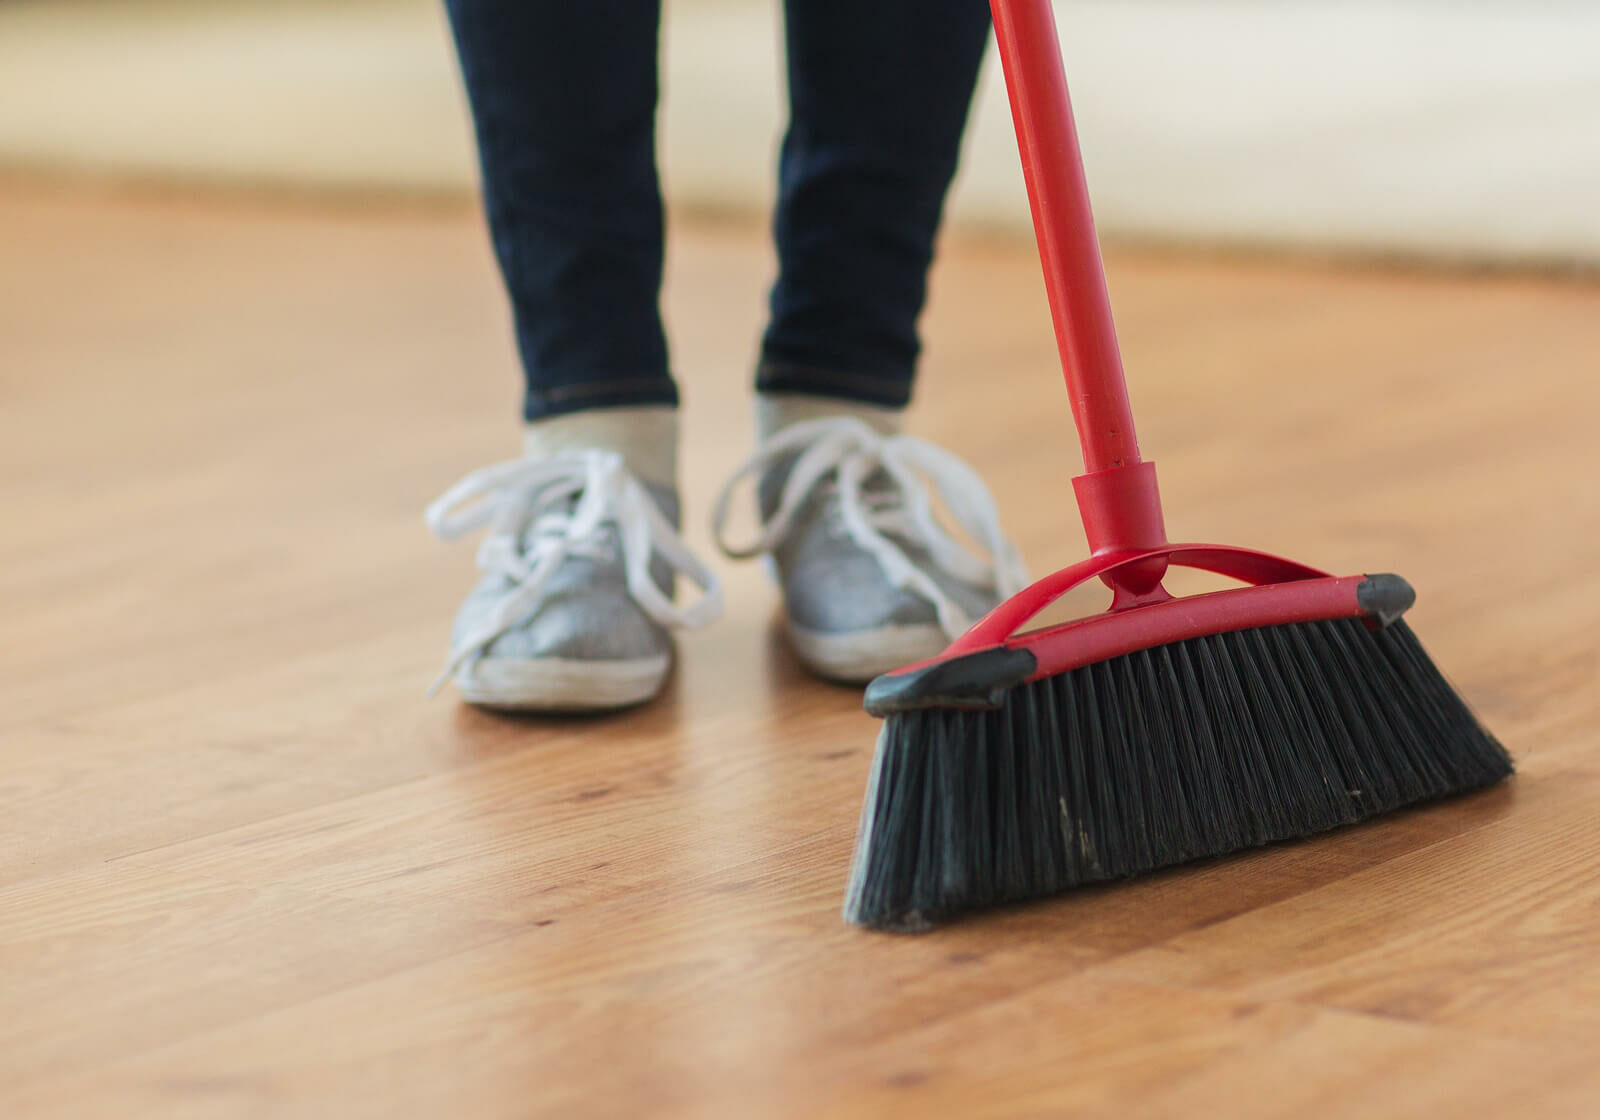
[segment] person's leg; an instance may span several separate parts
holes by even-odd
[[[977,617],[1022,585],[1021,563],[998,529],[992,500],[978,478],[950,454],[897,435],[920,350],[917,327],[945,195],[953,173],[989,25],[987,0],[788,0],[786,21],[792,120],[782,148],[775,232],[780,264],[757,374],[757,421],[762,444],[744,472],[758,477],[763,533],[747,552],[768,552],[776,563],[786,606],[785,629],[800,660],[824,676],[854,681],[934,655]],[[928,478],[944,497],[946,510],[988,554],[972,554],[927,516]]]
[[[917,327],[945,195],[956,166],[965,123],[989,29],[988,0],[788,0],[785,10],[791,117],[780,158],[780,191],[774,226],[780,265],[757,377],[757,390],[770,395],[809,394],[896,408],[907,404],[920,348]]]
[[[602,4],[556,0],[447,0],[478,135],[486,212],[513,311],[526,376],[524,458],[471,474],[429,509],[428,523],[445,538],[487,527],[490,536],[477,555],[484,576],[458,612],[448,672],[466,699],[496,707],[551,709],[616,707],[650,698],[662,687],[672,656],[669,627],[707,621],[716,610],[715,580],[676,536],[676,398],[659,311],[664,228],[655,161],[659,0],[615,0]],[[708,594],[689,609],[672,602],[675,571],[689,575]]]
[[[477,132],[485,208],[510,301],[527,380],[524,415],[528,421],[599,407],[677,404],[658,303],[663,257],[663,222],[655,156],[659,0],[610,0],[606,3],[577,3],[570,0],[446,0]]]

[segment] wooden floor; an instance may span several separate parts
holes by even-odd
[[[448,618],[471,578],[471,549],[429,540],[419,511],[458,474],[514,451],[517,377],[485,239],[472,213],[96,195],[0,185],[0,1116],[986,1115],[1523,1117],[1600,1115],[1600,452],[1600,287],[1522,277],[1475,278],[1135,252],[1112,254],[1111,278],[1147,452],[1160,463],[1173,535],[1263,546],[1337,571],[1398,570],[1419,587],[1416,628],[1521,765],[1508,787],[1330,835],[974,919],[918,939],[844,927],[837,914],[875,727],[854,692],[807,680],[774,637],[772,593],[757,569],[722,563],[730,606],[720,626],[687,637],[667,696],[636,714],[596,719],[506,719],[421,695],[443,659]],[[912,425],[980,465],[1036,574],[1081,555],[1068,483],[1077,459],[1029,247],[956,240],[944,252],[927,325],[927,367]],[[678,222],[667,298],[685,391],[690,538],[703,547],[710,493],[749,446],[747,372],[771,263],[759,228]]]

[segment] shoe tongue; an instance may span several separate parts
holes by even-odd
[[[537,533],[537,523],[541,517],[554,513],[570,517],[574,516],[582,499],[582,494],[568,496],[557,501],[547,501],[535,503],[527,526],[524,530],[524,542],[530,541]],[[676,530],[681,528],[680,502],[675,490],[645,482],[643,488],[667,521]],[[614,510],[611,515],[603,519],[602,524],[614,524]]]
[[[522,547],[530,551],[536,547],[534,543],[540,533],[538,526],[539,518],[555,513],[571,517],[575,514],[582,498],[581,494],[535,505],[529,521],[522,534]],[[599,539],[605,543],[601,551],[587,550],[579,546],[576,556],[613,565],[622,563],[619,532],[613,511],[609,511],[611,515],[601,519]],[[644,490],[675,531],[680,528],[680,501],[674,489],[643,482]],[[651,579],[669,600],[676,595],[677,577],[671,564],[660,553],[652,553],[648,563]]]
[[[538,502],[533,505],[526,524],[522,531],[522,544],[524,548],[531,548],[534,540],[541,535],[540,520],[552,514],[562,515],[569,518],[575,514],[580,499],[579,495],[570,495],[560,500]]]
[[[758,498],[762,519],[769,520],[776,512],[780,504],[783,488],[801,452],[797,451],[774,460],[758,484]],[[891,492],[895,489],[895,482],[881,466],[872,471],[863,482],[862,491],[867,494]],[[807,499],[808,503],[817,500],[825,494],[832,495],[836,493],[838,474],[836,469],[824,473]]]

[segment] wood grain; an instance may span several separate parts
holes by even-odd
[[[1266,547],[1334,570],[1398,570],[1419,587],[1418,632],[1520,761],[1510,786],[1343,831],[970,920],[921,939],[846,929],[837,913],[874,731],[854,692],[808,679],[783,650],[765,577],[722,561],[729,611],[717,628],[685,637],[667,695],[638,713],[594,719],[506,719],[425,697],[471,557],[426,538],[419,509],[459,473],[515,452],[516,368],[485,237],[473,212],[59,191],[0,181],[0,956],[0,1113],[7,1116],[870,1115],[1592,1116],[1600,1113],[1600,744],[1600,493],[1593,427],[1600,401],[1600,288],[1528,275],[1464,276],[1147,251],[1112,252],[1111,281],[1146,452],[1160,464],[1173,534]],[[913,428],[978,463],[1035,572],[1066,564],[1082,551],[1066,480],[1079,468],[1030,247],[954,238],[938,265]],[[750,446],[748,370],[773,261],[760,229],[676,220],[666,301],[683,393],[689,540],[706,552],[709,497]]]

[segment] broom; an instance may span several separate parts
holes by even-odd
[[[921,930],[964,910],[1037,898],[1079,886],[1318,832],[1495,783],[1512,773],[1511,761],[1445,680],[1401,617],[1415,597],[1409,584],[1395,575],[1337,576],[1250,549],[1167,542],[1153,465],[1139,456],[1049,0],[991,0],[1053,318],[1087,473],[1072,480],[1092,556],[1034,584],[995,609],[936,659],[880,676],[865,691],[867,712],[883,717],[843,914],[851,923],[902,931]],[[1017,629],[1057,597],[1098,576],[1114,593],[1108,612],[1021,634]],[[1246,586],[1175,598],[1161,584],[1169,564],[1216,573]]]

